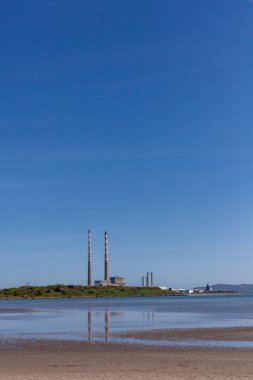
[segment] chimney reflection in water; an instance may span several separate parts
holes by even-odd
[[[110,320],[109,316],[110,316],[108,309],[104,314],[104,323],[105,321],[104,328],[104,333],[105,343],[108,344],[109,342],[109,337],[110,333],[109,326],[110,326],[109,324]],[[90,310],[87,315],[88,317],[88,343],[92,344],[92,313]]]
[[[105,342],[106,344],[109,343],[109,311],[107,311],[109,310],[105,311]]]
[[[88,343],[92,343],[92,314],[89,310],[88,313]]]

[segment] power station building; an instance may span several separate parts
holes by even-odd
[[[107,230],[104,235],[104,280],[98,280],[94,281],[94,286],[96,287],[111,286],[125,286],[124,278],[119,276],[109,277],[109,266],[108,245],[108,235]],[[91,232],[92,231],[88,230],[88,286],[92,286],[92,266],[91,247]]]
[[[120,286],[125,286],[124,279],[123,277],[117,276],[113,276],[115,277],[110,277],[110,281],[111,285]]]
[[[142,286],[143,287],[152,287],[154,286],[153,279],[153,272],[147,272],[147,273],[146,277],[142,276],[142,282],[141,280]]]

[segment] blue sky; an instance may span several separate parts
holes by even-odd
[[[100,279],[103,275],[103,233],[106,228],[109,234],[110,274],[124,275],[129,284],[140,284],[142,275],[153,270],[156,284],[177,287],[189,287],[218,282],[252,283],[253,251],[253,186],[252,173],[253,109],[252,105],[253,79],[253,2],[246,0],[103,0],[54,0],[41,2],[10,0],[0,4],[0,97],[0,230],[1,288],[26,284],[71,283],[87,283],[87,230],[91,227],[93,240],[93,278]]]

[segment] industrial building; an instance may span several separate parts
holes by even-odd
[[[153,284],[153,272],[147,272],[147,273],[146,277],[142,276],[142,287],[151,287],[155,286]],[[146,281],[146,285],[145,283]]]
[[[95,280],[94,282],[94,286],[96,287],[113,286],[125,286],[124,278],[120,276],[117,276],[109,277],[109,265],[108,244],[108,235],[107,231],[105,231],[104,238],[104,280]],[[92,286],[92,264],[91,245],[91,232],[92,231],[88,230],[88,286]]]
[[[124,279],[123,277],[117,276],[113,276],[115,277],[110,277],[110,283],[111,285],[120,286],[125,286]]]

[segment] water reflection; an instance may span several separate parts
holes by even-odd
[[[108,310],[107,309],[104,313],[104,340],[107,345],[109,343],[110,333],[110,314]],[[88,328],[88,343],[92,343],[92,325],[93,313],[90,311],[89,310],[87,314],[87,318],[88,324],[87,322]],[[114,315],[116,314],[115,312]]]
[[[125,316],[125,313],[119,312],[111,312],[106,309],[104,313],[98,312],[100,313],[88,311],[87,314],[88,340],[89,345],[90,344],[98,342],[103,342],[106,344],[115,343],[119,343],[136,344],[144,346],[177,347],[197,347],[230,348],[253,348],[253,341],[224,341],[193,339],[185,339],[181,340],[175,339],[152,339],[125,337],[117,337],[117,335],[113,335],[110,339],[110,316],[114,319],[121,318]],[[98,331],[94,331],[94,337],[92,334],[92,324],[93,318],[95,321],[97,317],[104,322],[104,334],[100,335]],[[143,312],[142,316],[144,321],[148,323],[150,327],[152,326],[154,321],[155,317],[153,312]]]
[[[96,312],[88,311],[87,314],[87,327],[88,331],[87,338],[88,343],[93,343],[93,341],[101,341],[101,331],[103,331],[102,338],[107,345],[110,341],[110,318],[114,318],[113,319],[114,326],[118,323],[117,319],[121,319],[123,325],[124,321],[125,313],[121,312],[111,312],[106,309],[104,313],[100,312]],[[152,328],[154,320],[154,313],[146,312],[142,314],[143,318],[143,322],[148,326]],[[99,328],[100,323],[97,323],[103,318],[104,325],[103,323],[103,329]],[[92,322],[94,322],[95,328],[92,326]],[[96,331],[92,331],[93,328]]]
[[[113,334],[110,338],[110,319],[113,318],[112,322],[117,324],[117,320],[121,319],[125,317],[125,313],[121,312],[110,312],[108,309],[103,312],[97,312],[87,311],[87,321],[88,335],[87,340],[89,344],[98,343],[103,343],[107,344],[119,343],[136,344],[144,346],[177,347],[210,347],[219,348],[217,347],[226,348],[253,348],[253,342],[249,341],[220,341],[212,340],[190,339],[185,339],[181,340],[175,339],[150,339],[119,336]],[[150,328],[154,327],[155,313],[151,312],[143,312],[142,315],[143,323]],[[93,326],[95,331],[91,331]],[[98,328],[98,323],[99,321],[100,328]]]
[[[230,296],[192,297],[174,297],[126,299],[58,299],[1,301],[0,310],[0,336],[15,337],[19,336],[28,337],[35,336],[51,338],[54,336],[58,339],[80,339],[89,342],[101,342],[112,343],[121,332],[141,330],[177,328],[212,327],[219,328],[224,327],[253,326],[253,296]],[[14,310],[10,313],[1,313],[1,309],[6,311],[6,308]],[[31,308],[34,312],[28,312]]]
[[[105,343],[108,344],[109,342],[109,333],[110,335],[109,326],[109,321],[110,323],[109,315],[109,311],[107,311],[109,310],[105,311]]]
[[[88,342],[91,343],[92,343],[92,315],[91,311],[88,311]]]

